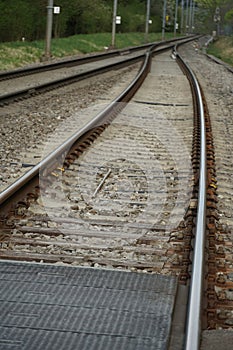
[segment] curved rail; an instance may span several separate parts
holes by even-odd
[[[71,75],[71,76],[59,78],[42,84],[29,87],[13,92],[7,93],[0,96],[0,107],[11,102],[19,100],[23,98],[29,98],[37,94],[49,91],[53,89],[77,82],[103,73],[109,71],[113,69],[117,69],[125,67],[143,60],[145,53],[144,53],[136,55],[138,56],[128,58],[119,62],[111,63],[110,64],[83,72]],[[183,43],[194,39],[194,37],[187,37],[189,38],[176,39],[171,40],[159,43],[160,44],[150,44],[149,51],[155,53],[161,50],[165,50],[170,48],[174,46],[174,41],[177,42]]]
[[[137,56],[123,61],[117,62],[93,69],[67,77],[62,78],[58,79],[45,83],[36,86],[5,94],[0,96],[0,105],[3,106],[8,103],[17,99],[30,97],[36,94],[48,91],[52,89],[56,88],[77,82],[103,73],[113,69],[117,69],[125,67],[138,62],[142,60],[144,56],[144,52],[143,54]]]
[[[185,350],[198,350],[200,342],[201,322],[201,313],[203,285],[204,252],[205,246],[206,215],[206,203],[207,181],[206,140],[206,132],[205,123],[204,106],[200,86],[193,72],[183,60],[176,50],[175,54],[178,61],[182,66],[185,71],[187,76],[190,81],[196,99],[197,111],[200,122],[200,155],[199,178],[199,186],[198,199],[197,216],[195,238],[193,258],[191,283],[189,297],[187,319],[186,339],[185,344]]]
[[[41,168],[46,169],[52,160],[58,157],[67,150],[67,147],[71,147],[72,144],[76,142],[88,132],[101,124],[108,123],[112,116],[116,115],[117,111],[116,110],[121,104],[117,102],[127,102],[132,97],[144,80],[150,68],[150,64],[152,56],[157,53],[168,49],[174,46],[174,45],[170,43],[161,48],[156,51],[157,45],[152,45],[148,51],[143,55],[144,59],[143,63],[136,77],[126,89],[107,107],[100,113],[90,122],[80,130],[78,131],[60,147],[53,152],[14,183],[5,189],[0,195],[1,217],[3,218],[9,207],[11,198],[15,196],[20,199],[22,191],[25,195],[25,187],[27,187],[29,182],[35,181],[35,179],[38,175]],[[182,43],[187,41],[194,40],[195,37],[181,40]]]
[[[29,75],[44,72],[46,71],[59,69],[65,67],[70,67],[84,64],[96,61],[102,60],[113,57],[136,52],[142,50],[148,49],[152,46],[156,46],[158,47],[165,44],[178,41],[183,39],[187,39],[187,37],[181,37],[179,38],[171,39],[166,41],[150,43],[141,45],[118,50],[114,50],[98,54],[94,54],[86,55],[85,57],[71,58],[57,62],[42,64],[44,65],[36,65],[38,66],[20,68],[10,71],[0,72],[0,81],[3,80],[15,78],[21,76]]]
[[[194,75],[184,62],[179,54],[175,51],[176,58],[186,71],[187,76],[191,82],[194,94],[197,100],[197,112],[200,119],[201,129],[201,151],[199,188],[198,211],[196,229],[196,237],[194,250],[193,269],[193,274],[191,282],[189,304],[189,310],[187,316],[187,332],[185,350],[196,350],[199,348],[200,336],[201,303],[203,278],[204,250],[205,229],[206,195],[206,160],[205,121],[204,110],[200,88],[198,83]],[[23,187],[28,188],[28,183],[33,182],[38,175],[41,168],[46,171],[56,159],[64,155],[69,148],[82,137],[92,130],[93,130],[101,124],[108,124],[122,107],[118,102],[127,102],[137,90],[145,78],[150,68],[151,58],[154,53],[153,48],[145,54],[144,61],[136,77],[128,87],[108,106],[91,121],[78,131],[62,145],[49,155],[37,165],[0,194],[0,202],[2,217],[11,205],[11,199],[16,197],[20,198],[24,191]]]
[[[5,205],[9,204],[10,199],[15,196],[19,192],[21,193],[22,189],[30,183],[34,179],[38,176],[40,170],[51,166],[51,162],[56,162],[57,158],[61,157],[69,148],[89,131],[94,129],[100,125],[109,123],[109,122],[119,110],[123,106],[118,102],[127,102],[132,97],[144,80],[150,68],[151,57],[151,53],[147,52],[144,56],[144,61],[137,75],[128,87],[114,100],[108,106],[81,129],[79,130],[63,144],[50,154],[43,160],[15,182],[4,190],[0,195],[0,201],[1,211],[3,215]]]
[[[153,43],[145,44],[140,46],[127,48],[128,49],[115,50],[98,54],[91,54],[84,57],[75,58],[71,58],[57,62],[53,63],[48,63],[31,67],[21,68],[10,71],[0,72],[0,81],[15,78],[20,76],[24,76],[44,72],[51,70],[54,70],[67,67],[71,67],[93,62],[127,54],[149,48]]]

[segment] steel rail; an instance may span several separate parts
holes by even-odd
[[[43,72],[50,70],[54,70],[59,69],[65,67],[70,67],[80,65],[113,57],[136,52],[136,51],[145,50],[149,48],[153,45],[154,46],[160,46],[169,43],[174,42],[174,43],[178,41],[183,39],[187,39],[187,37],[180,37],[177,38],[159,42],[149,43],[137,46],[130,47],[118,50],[114,50],[107,52],[96,54],[92,54],[84,56],[86,57],[71,58],[57,62],[42,64],[44,65],[38,65],[30,67],[19,68],[11,71],[0,72],[0,81],[3,80],[15,78],[20,76],[27,75],[35,74]]]
[[[185,350],[198,350],[200,339],[201,304],[203,277],[204,251],[205,216],[206,206],[206,160],[205,137],[205,130],[204,109],[199,85],[193,73],[189,70],[189,77],[193,82],[194,88],[198,97],[198,109],[201,125],[201,150],[200,173],[199,185],[200,184],[198,203],[198,210],[196,232],[196,240],[194,248],[194,252],[193,273],[191,282],[189,302],[189,310],[187,316],[187,325]],[[116,107],[119,102],[125,102],[132,96],[146,76],[150,68],[151,58],[154,53],[152,49],[145,54],[144,62],[136,77],[126,89],[108,106],[91,121],[85,125],[82,129],[78,131],[62,145],[52,152],[43,160],[0,194],[0,204],[1,208],[10,204],[11,199],[19,194],[22,187],[27,186],[28,182],[33,181],[39,174],[39,172],[47,169],[55,159],[62,157],[66,154],[68,149],[83,136],[92,129],[104,123],[109,123],[110,116]],[[176,52],[177,59],[185,65],[180,55]],[[134,87],[134,92],[131,91]]]
[[[176,57],[185,69],[186,73],[194,89],[197,103],[197,109],[200,122],[200,156],[199,179],[199,186],[198,199],[197,214],[194,246],[191,281],[189,295],[187,316],[186,323],[185,350],[198,350],[200,345],[201,323],[201,310],[202,306],[203,284],[204,255],[205,245],[206,217],[206,203],[207,181],[206,131],[205,122],[204,106],[200,86],[194,74],[188,65],[183,60],[176,50],[175,52]]]
[[[111,63],[105,66],[92,69],[91,70],[75,74],[71,76],[58,79],[32,87],[27,88],[17,91],[10,93],[5,94],[0,96],[0,105],[4,106],[3,105],[11,101],[14,101],[18,99],[23,98],[29,97],[41,92],[45,91],[49,91],[51,89],[56,88],[70,84],[101,74],[108,71],[112,69],[119,69],[136,63],[143,59],[144,53],[135,57],[124,60],[119,62]]]
[[[120,105],[119,102],[126,102],[134,95],[133,89],[138,89],[140,85],[143,81],[147,74],[150,68],[150,63],[153,55],[157,54],[166,50],[174,46],[173,44],[163,44],[166,46],[159,49],[158,50],[157,45],[152,45],[148,51],[144,55],[144,60],[142,65],[137,75],[126,89],[101,112],[88,123],[80,130],[79,130],[64,143],[59,147],[17,180],[11,185],[7,187],[4,191],[0,193],[0,208],[3,212],[3,207],[8,205],[11,199],[25,187],[29,182],[34,180],[41,170],[42,169],[46,169],[53,160],[61,156],[61,154],[66,153],[67,149],[71,147],[73,143],[76,142],[88,132],[98,126],[102,123],[109,118],[109,114],[115,109],[117,104]],[[193,38],[183,39],[181,43],[189,41],[194,40],[194,36]]]
[[[39,85],[33,86],[9,93],[0,96],[0,107],[11,102],[19,100],[23,98],[28,98],[33,96],[39,93],[46,92],[52,89],[60,87],[80,81],[103,73],[113,69],[119,69],[125,67],[143,60],[145,53],[138,55],[134,57],[128,58],[119,62],[111,63],[110,64],[83,72],[71,75],[71,76],[61,78],[48,82]],[[158,44],[154,44],[150,46],[149,51],[155,54],[162,50],[166,50],[174,46],[174,40],[169,40],[171,41],[162,42]],[[187,42],[195,39],[192,37],[182,39],[176,39],[176,43],[178,40],[180,43]]]
[[[231,73],[233,73],[233,66],[228,64],[220,59],[212,55],[206,54],[206,57],[210,60],[222,66],[226,69]]]
[[[16,69],[12,71],[0,72],[0,81],[15,78],[20,76],[24,76],[48,71],[53,70],[81,65],[106,59],[127,54],[134,53],[134,52],[149,48],[153,43],[149,44],[146,44],[133,48],[124,49],[120,50],[115,50],[108,52],[97,54],[87,55],[84,57],[66,59],[66,60],[53,63],[48,63],[31,67],[22,68]]]
[[[18,193],[31,181],[34,181],[39,172],[41,168],[46,168],[51,160],[51,159],[59,156],[66,148],[71,146],[71,144],[75,142],[93,128],[99,123],[104,114],[105,118],[118,102],[124,102],[130,99],[131,96],[133,96],[132,89],[134,87],[138,88],[140,84],[140,81],[144,75],[144,79],[147,73],[146,66],[149,71],[152,56],[161,51],[168,49],[175,45],[171,45],[171,44],[157,50],[157,45],[153,45],[144,55],[145,59],[143,64],[137,75],[128,87],[101,113],[97,116],[90,122],[75,134],[74,134],[72,138],[67,140],[66,143],[57,149],[25,174],[17,180],[11,185],[7,187],[4,191],[0,193],[0,203],[1,211],[6,205],[7,207],[11,198]],[[182,43],[188,41],[193,40],[197,37],[192,37],[181,41]]]
[[[32,180],[39,175],[39,172],[45,170],[55,160],[65,154],[70,147],[89,131],[105,123],[107,123],[110,118],[111,113],[123,106],[118,102],[125,102],[131,98],[131,97],[136,91],[144,80],[150,68],[151,52],[147,52],[144,56],[144,61],[137,75],[126,89],[117,97],[102,111],[98,114],[89,122],[85,126],[79,130],[72,136],[54,151],[47,156],[39,163],[17,180],[11,185],[7,187],[4,191],[0,193],[0,206],[3,210],[3,206],[9,202],[15,195],[19,191]]]

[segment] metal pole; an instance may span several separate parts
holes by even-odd
[[[189,0],[186,0],[186,11],[185,26],[185,33],[187,33],[188,27],[188,12],[189,4]]]
[[[195,16],[195,0],[193,0],[193,4],[192,19],[192,33],[195,28],[194,22]]]
[[[166,16],[166,0],[164,0],[163,12],[163,16],[162,31],[162,40],[166,39],[165,38],[165,32]]]
[[[149,41],[148,40],[149,23],[150,13],[150,0],[147,0],[147,9],[146,18],[145,33],[145,42]]]
[[[115,45],[115,39],[116,27],[116,23],[117,7],[117,0],[114,0],[113,14],[112,27],[112,46],[114,49]]]
[[[191,34],[192,32],[192,14],[193,4],[192,0],[190,0],[189,16],[189,30]]]
[[[178,5],[178,0],[176,0],[175,9],[175,16],[174,31],[174,36],[176,36],[177,24],[177,19]]]
[[[53,13],[53,0],[48,0],[47,13],[47,19],[46,36],[46,41],[45,56],[48,60],[50,58],[51,54],[51,43],[52,31]]]
[[[184,0],[182,0],[181,5],[181,25],[180,25],[181,27],[180,30],[182,34],[184,30],[183,25],[184,27]]]

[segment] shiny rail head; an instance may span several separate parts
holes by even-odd
[[[174,52],[178,61],[182,67],[190,82],[191,88],[195,97],[194,102],[197,104],[196,109],[198,112],[200,123],[200,165],[198,201],[197,218],[195,239],[194,246],[194,253],[192,271],[191,283],[189,300],[188,304],[187,323],[185,345],[185,350],[198,350],[200,344],[201,322],[201,313],[203,290],[203,281],[205,239],[206,223],[206,203],[207,181],[207,175],[206,144],[205,116],[204,111],[204,105],[200,86],[196,77],[190,68],[175,49]]]

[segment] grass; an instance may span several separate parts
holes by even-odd
[[[228,36],[230,37],[221,37],[219,38],[211,44],[210,45],[208,49],[208,53],[217,57],[227,63],[233,66],[233,36]]]
[[[111,33],[100,33],[96,34],[82,34],[73,36],[66,38],[52,39],[51,46],[51,50],[53,58],[59,58],[72,55],[83,54],[94,52],[99,52],[104,51],[106,47],[110,46],[112,38]],[[0,43],[0,70],[9,70],[20,67],[39,62],[44,53],[45,45],[45,41],[38,41],[28,42],[22,42]],[[115,41],[117,49],[139,45],[144,43],[144,33],[117,33]],[[160,41],[161,39],[161,33],[150,33],[148,37],[149,42]],[[172,38],[173,34],[171,33],[166,33],[166,39]]]

